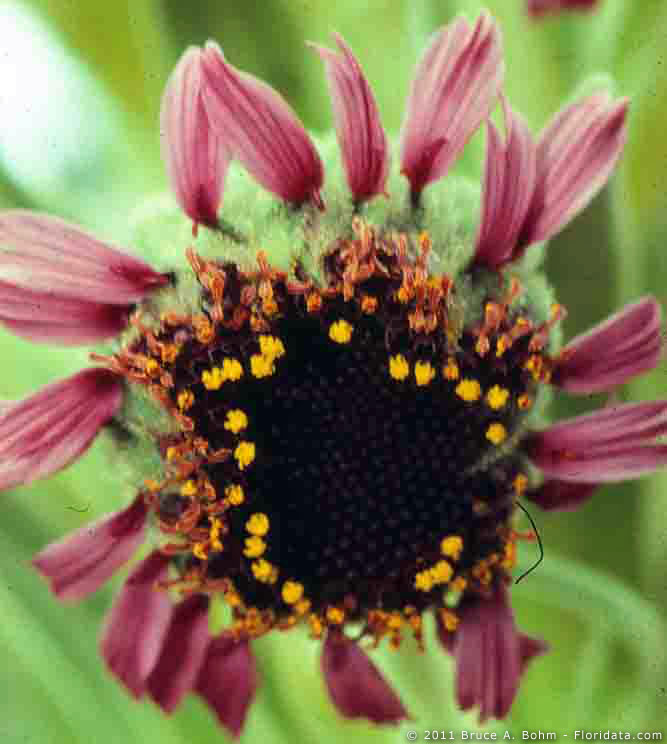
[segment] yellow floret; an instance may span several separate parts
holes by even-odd
[[[440,544],[440,549],[442,554],[455,560],[458,560],[463,549],[463,539],[459,536],[451,535],[444,538],[443,539]]]
[[[256,453],[255,444],[251,442],[241,441],[236,448],[234,452],[234,456],[237,461],[239,469],[242,470],[254,461]]]
[[[434,369],[430,362],[418,361],[415,365],[415,378],[418,386],[426,386],[432,381],[436,374]]]
[[[507,436],[507,432],[504,426],[500,423],[495,423],[489,424],[489,426],[486,432],[486,438],[490,441],[495,445],[499,445],[505,440]]]
[[[467,402],[476,402],[481,396],[481,387],[478,381],[473,379],[464,379],[456,386],[456,394],[462,399]]]
[[[218,367],[214,367],[210,370],[204,370],[201,377],[204,387],[209,390],[216,390],[220,388],[225,379],[222,370]]]
[[[459,379],[459,370],[458,366],[456,362],[453,358],[449,358],[447,362],[443,368],[443,376],[448,380],[453,381]]]
[[[260,379],[271,375],[275,372],[275,367],[272,358],[261,354],[256,354],[251,356],[250,362],[251,364],[251,371],[252,375]]]
[[[434,584],[441,584],[446,583],[453,577],[453,570],[451,565],[445,560],[440,560],[429,570]]]
[[[266,544],[262,538],[254,535],[245,539],[244,555],[249,558],[257,558],[263,554],[266,550]]]
[[[258,582],[274,584],[277,579],[278,573],[276,567],[261,557],[259,560],[255,561],[251,564],[253,575]]]
[[[223,363],[222,372],[225,380],[236,381],[242,377],[243,373],[243,368],[238,360],[231,358],[224,358]]]
[[[293,605],[297,603],[303,598],[304,588],[301,583],[293,581],[286,581],[283,585],[281,593],[284,602],[287,604]]]
[[[389,371],[391,377],[399,381],[403,381],[409,376],[410,370],[409,365],[406,359],[403,355],[400,354],[390,357],[389,364]]]
[[[285,348],[282,341],[278,338],[268,335],[259,335],[259,341],[261,354],[272,359],[272,360],[280,357],[285,354]]]
[[[266,514],[262,512],[257,512],[252,514],[246,523],[246,530],[253,535],[260,537],[265,536],[268,532],[270,523]]]
[[[353,330],[353,326],[344,319],[341,319],[331,324],[329,331],[329,335],[330,339],[339,344],[347,344],[351,339]]]
[[[247,427],[248,423],[247,415],[241,409],[234,409],[228,412],[224,426],[224,429],[236,434]]]
[[[236,484],[230,485],[225,488],[225,495],[231,504],[235,506],[241,505],[245,499],[245,495],[242,486]]]
[[[509,392],[507,389],[503,388],[498,385],[495,385],[489,389],[486,395],[486,402],[492,409],[497,410],[503,408],[506,404],[509,396]]]

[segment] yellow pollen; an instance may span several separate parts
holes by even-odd
[[[451,565],[445,560],[440,560],[429,570],[434,584],[439,584],[446,583],[453,577],[453,570]]]
[[[239,361],[233,358],[224,358],[223,363],[222,372],[225,380],[236,381],[242,377],[243,373],[243,368]]]
[[[177,399],[177,404],[180,410],[187,410],[193,405],[194,401],[194,394],[188,390],[184,390],[179,393]]]
[[[171,446],[172,447],[168,447],[166,453],[166,457],[167,461],[171,462],[178,457],[179,451],[177,447]]]
[[[396,294],[398,301],[403,304],[407,303],[410,297],[410,294],[408,290],[405,286],[401,286],[401,287]]]
[[[395,612],[390,614],[389,618],[387,620],[387,627],[391,630],[399,630],[403,623],[403,617],[397,612]]]
[[[225,495],[226,497],[232,505],[236,506],[240,505],[244,502],[245,498],[244,492],[242,486],[236,484],[226,486],[225,491]]]
[[[173,363],[177,357],[180,352],[180,347],[174,344],[164,344],[161,349],[161,353],[162,361],[166,363]]]
[[[525,474],[519,473],[515,478],[513,482],[514,489],[517,496],[520,497],[522,496],[526,489],[528,484],[528,479]]]
[[[197,492],[197,488],[196,483],[192,480],[187,480],[181,487],[180,492],[182,496],[187,498],[194,496]]]
[[[486,438],[490,441],[495,445],[499,445],[506,439],[507,435],[505,427],[500,423],[496,423],[489,424],[489,426],[486,432]]]
[[[247,415],[241,409],[235,409],[228,412],[224,426],[224,429],[236,434],[247,427],[248,423]]]
[[[239,469],[242,470],[254,461],[256,452],[255,444],[247,441],[241,441],[234,451],[234,456],[237,461]]]
[[[286,604],[293,605],[299,603],[303,596],[304,588],[301,583],[293,581],[287,581],[282,585],[281,595],[283,600]]]
[[[439,613],[442,624],[448,632],[452,632],[456,630],[459,624],[459,619],[452,611],[442,608]]]
[[[454,381],[459,378],[459,370],[458,366],[453,358],[449,358],[447,362],[443,368],[443,375],[447,380]]]
[[[232,607],[237,607],[241,605],[242,601],[240,596],[236,591],[230,590],[225,593],[224,596],[225,601]]]
[[[415,579],[414,585],[417,590],[425,592],[429,592],[433,587],[433,579],[429,570],[424,570],[416,574]]]
[[[278,312],[278,305],[274,298],[265,298],[262,302],[262,309],[265,315],[271,316]]]
[[[323,631],[323,627],[321,619],[314,613],[309,616],[309,622],[311,629],[312,635],[316,638],[321,637]]]
[[[454,579],[451,583],[451,589],[456,592],[463,592],[467,585],[467,581],[464,577],[460,576]]]
[[[222,370],[218,367],[214,367],[210,370],[204,370],[202,373],[202,382],[205,388],[209,390],[216,390],[220,388],[225,379]]]
[[[260,537],[265,536],[268,532],[270,523],[266,514],[262,512],[253,513],[246,523],[246,530],[253,535]]]
[[[543,367],[543,358],[538,355],[531,355],[526,361],[523,366],[526,370],[530,372],[535,380],[539,381],[542,373]]]
[[[146,372],[151,376],[156,376],[160,372],[160,367],[157,361],[153,359],[148,359],[145,365]]]
[[[361,308],[364,313],[369,314],[374,313],[377,309],[378,305],[378,301],[376,297],[369,295],[363,295],[361,303]]]
[[[490,408],[494,410],[498,410],[502,408],[506,405],[509,396],[509,392],[508,390],[497,385],[495,385],[489,389],[486,395],[486,401]]]
[[[444,538],[443,539],[440,544],[440,549],[442,554],[455,560],[458,560],[463,549],[463,539],[459,536],[451,535]]]
[[[263,558],[258,559],[251,564],[253,575],[257,581],[264,583],[272,584],[276,582],[278,574],[277,568]]]
[[[259,558],[266,550],[266,544],[262,538],[254,535],[245,539],[244,555],[249,558]]]
[[[259,354],[251,355],[250,363],[251,361],[251,371],[252,375],[260,379],[271,375],[275,372],[275,368],[272,357],[270,357]]]
[[[478,381],[473,379],[464,379],[456,386],[456,394],[462,399],[467,402],[476,402],[481,396],[481,387]]]
[[[511,570],[516,566],[517,558],[517,549],[516,542],[508,542],[505,546],[503,558],[501,562],[501,566],[506,570]]]
[[[326,618],[330,623],[337,624],[342,624],[345,618],[345,614],[343,610],[337,607],[327,607]]]
[[[316,293],[312,293],[308,295],[306,303],[307,312],[312,313],[316,312],[320,310],[322,305],[322,297]]]
[[[435,376],[435,370],[429,362],[418,361],[415,365],[415,378],[418,386],[426,386],[432,381]]]
[[[504,335],[497,340],[496,347],[496,356],[499,357],[503,356],[508,347],[508,338]]]
[[[389,364],[389,371],[391,377],[399,381],[405,380],[409,375],[410,370],[409,365],[406,359],[403,355],[400,354],[390,357]]]
[[[222,523],[220,519],[214,518],[211,525],[210,532],[210,537],[211,545],[215,550],[219,551],[223,551],[223,545],[220,539],[220,535],[222,531]]]
[[[309,610],[311,606],[311,601],[305,598],[300,600],[295,604],[294,609],[297,614],[301,616],[305,615]]]
[[[531,397],[527,394],[523,394],[518,397],[517,403],[520,410],[526,410],[531,407],[533,402]]]
[[[353,330],[353,326],[344,319],[341,319],[331,324],[329,331],[329,335],[330,339],[339,344],[347,344],[351,339]]]
[[[193,554],[200,560],[207,560],[208,555],[207,550],[205,543],[195,543],[192,549]]]
[[[272,359],[272,360],[281,357],[285,354],[285,348],[283,342],[278,338],[268,335],[259,335],[259,342],[261,354]]]

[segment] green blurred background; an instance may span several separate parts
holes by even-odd
[[[374,88],[386,128],[397,132],[416,55],[430,32],[462,10],[471,18],[484,6],[476,2],[361,0],[116,0],[104,4],[85,0],[0,0],[0,207],[33,207],[71,219],[126,245],[136,204],[166,188],[157,124],[161,93],[168,74],[186,45],[217,38],[231,62],[267,80],[286,96],[310,129],[327,129],[332,121],[321,62],[304,45],[305,39],[328,44],[331,30],[340,31],[357,53]],[[667,608],[667,475],[658,475],[633,484],[601,489],[590,504],[576,513],[549,516],[533,509],[545,546],[545,563],[512,591],[521,628],[550,640],[553,651],[530,668],[508,722],[490,727],[520,736],[521,729],[571,734],[575,729],[667,732],[667,668],[664,625]],[[625,303],[651,291],[664,302],[667,294],[667,56],[667,4],[662,0],[604,0],[595,15],[572,14],[536,23],[524,16],[522,0],[499,0],[485,4],[502,24],[507,64],[506,88],[511,101],[536,129],[594,73],[611,75],[618,93],[632,97],[629,144],[610,187],[548,247],[548,271],[570,313],[564,327],[570,337]],[[30,557],[46,543],[129,500],[114,478],[115,468],[99,441],[81,462],[48,481],[4,495],[0,533],[0,725],[0,741],[48,744],[143,741],[170,744],[226,739],[204,706],[190,698],[173,718],[163,717],[151,704],[134,704],[105,673],[96,649],[98,631],[118,581],[79,606],[60,606],[29,567]],[[396,730],[340,720],[327,699],[318,669],[318,645],[295,633],[256,643],[263,683],[243,740],[269,743],[310,741],[403,742],[407,729],[475,730],[475,716],[462,716],[454,707],[451,664],[433,641],[421,656],[408,641],[398,653],[381,650],[373,656],[399,690],[416,720]],[[33,346],[0,332],[0,398],[16,398],[85,364],[85,352]],[[619,394],[624,400],[665,396],[664,365]],[[476,178],[480,177],[484,139],[476,136],[458,167]],[[599,399],[558,400],[555,415],[590,409]],[[531,546],[526,546],[524,564],[532,563]]]

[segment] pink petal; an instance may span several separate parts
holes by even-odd
[[[332,103],[336,130],[350,190],[357,204],[384,192],[390,160],[386,136],[380,121],[379,113],[373,94],[360,66],[351,50],[339,34],[333,35],[342,54],[337,54],[323,47],[314,46],[325,63]]]
[[[141,300],[148,293],[168,283],[167,277],[156,272],[145,263],[104,242],[98,240],[79,228],[54,217],[21,210],[0,211],[0,281],[36,293],[47,293],[55,299],[79,300],[97,304],[125,305]]]
[[[0,280],[0,322],[16,335],[35,342],[56,343],[63,345],[78,345],[100,341],[117,335],[123,331],[127,326],[131,308],[125,305],[105,304],[70,298],[60,297],[46,291],[34,291],[28,288],[9,284]]]
[[[491,717],[502,719],[508,714],[518,690],[521,676],[530,660],[548,650],[548,646],[543,641],[521,634],[517,630],[505,587],[497,587],[490,600],[478,599],[465,606],[460,613],[460,625],[452,635],[439,626],[440,637],[446,649],[456,658],[456,691],[458,704],[464,711],[478,705],[481,724]]]
[[[654,444],[655,438],[667,435],[667,400],[648,403],[626,404],[604,409],[559,423],[542,432],[536,433],[529,437],[526,443],[529,456],[549,479],[583,483],[615,482],[636,478],[667,464],[667,445]]]
[[[427,184],[444,176],[450,166],[483,120],[488,117],[495,104],[504,77],[500,31],[488,12],[483,12],[472,29],[467,21],[460,17],[437,33],[419,63],[409,97],[401,138],[401,172],[409,179],[414,195],[418,195]]]
[[[85,597],[96,590],[127,562],[143,540],[145,520],[147,511],[143,499],[138,497],[130,506],[90,525],[85,526],[55,543],[50,544],[33,559],[32,564],[50,583],[52,590],[57,597],[64,600],[77,600]]]
[[[158,587],[156,583],[167,580],[169,558],[155,551],[137,565],[128,577],[112,608],[100,641],[100,651],[111,672],[137,699],[145,693],[147,680],[155,667],[166,637],[173,611],[173,605],[166,591]]]
[[[99,431],[118,411],[122,402],[122,384],[116,376],[104,369],[90,368],[45,388],[25,400],[13,403],[0,414],[0,490],[31,482],[59,471],[86,451]]]
[[[475,261],[491,268],[497,268],[511,259],[519,234],[532,199],[536,176],[536,147],[527,126],[521,117],[511,109],[505,98],[501,95],[507,131],[506,145],[491,122],[487,122],[487,144],[482,205],[482,217],[477,242]]]
[[[348,718],[366,718],[376,723],[396,723],[408,717],[408,713],[397,696],[365,653],[355,642],[349,640],[339,633],[330,632],[324,644],[321,661],[323,675],[332,700],[341,713]]]
[[[157,662],[147,682],[148,691],[157,704],[167,713],[173,712],[186,694],[194,688],[204,661],[209,642],[208,619],[208,599],[203,595],[192,595],[176,606]]]
[[[210,126],[202,98],[202,51],[196,47],[189,47],[180,59],[167,84],[162,101],[161,116],[162,152],[172,189],[183,210],[195,222],[214,227],[218,224],[217,214],[221,202],[225,178],[229,162],[229,154]]]
[[[553,382],[568,391],[575,393],[591,393],[608,390],[656,366],[659,360],[662,346],[661,333],[661,307],[653,297],[647,297],[626,307],[586,333],[576,337],[561,351],[555,371]]]
[[[545,511],[574,511],[590,499],[597,487],[595,483],[576,483],[553,480],[547,480],[541,487],[536,490],[528,492],[526,496],[529,500],[537,504]]]
[[[559,112],[541,134],[538,146],[536,191],[520,237],[521,246],[550,238],[558,232],[580,211],[587,205],[606,183],[622,151],[627,136],[626,117],[629,103],[626,98],[613,102],[606,92],[594,94],[571,105]]]
[[[549,12],[555,12],[565,10],[582,10],[591,9],[597,4],[598,0],[527,0],[527,9],[530,14],[536,17],[541,16]]]
[[[208,42],[202,56],[204,83],[202,94],[211,125],[224,143],[258,182],[268,190],[288,202],[298,205],[310,200],[321,205],[320,189],[323,183],[323,166],[315,148],[298,118],[280,95],[269,86],[250,75],[240,72],[226,61],[220,48],[214,42]]]
[[[196,685],[196,691],[215,712],[220,722],[237,739],[242,731],[248,710],[254,698],[258,682],[255,659],[247,641],[236,642],[229,634],[224,634],[211,640]]]

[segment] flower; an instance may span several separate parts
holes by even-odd
[[[142,484],[129,506],[43,550],[33,561],[60,599],[82,599],[127,562],[148,534],[151,552],[134,565],[111,609],[99,646],[108,668],[135,698],[150,697],[168,714],[191,692],[201,697],[231,734],[239,736],[259,682],[252,641],[270,632],[304,626],[322,643],[321,668],[332,702],[344,716],[395,724],[410,714],[359,643],[362,638],[398,647],[407,634],[425,649],[424,615],[435,613],[441,643],[456,661],[456,696],[462,709],[478,707],[481,720],[508,715],[528,661],[546,651],[546,644],[518,631],[508,592],[521,533],[515,529],[516,499],[522,495],[548,509],[571,509],[589,498],[598,483],[637,477],[667,463],[667,447],[656,440],[667,432],[667,402],[616,405],[541,430],[536,423],[550,386],[575,394],[607,391],[656,366],[661,350],[661,309],[654,297],[644,297],[559,349],[558,325],[565,314],[538,270],[522,265],[524,251],[556,234],[605,184],[625,144],[627,104],[600,90],[559,112],[536,140],[502,93],[503,70],[500,31],[485,12],[472,26],[461,17],[435,34],[417,69],[400,138],[398,169],[390,169],[390,146],[370,87],[351,48],[336,34],[337,51],[317,46],[329,83],[345,188],[325,184],[320,150],[283,99],[263,83],[233,67],[214,43],[187,50],[167,84],[162,109],[163,150],[172,190],[195,232],[183,247],[187,262],[165,275],[55,219],[18,211],[0,214],[0,321],[17,333],[39,342],[82,343],[116,337],[115,352],[91,355],[98,364],[21,402],[0,404],[0,485],[5,488],[51,474],[81,455],[99,431],[146,438],[162,464],[159,475],[135,464],[134,481]],[[481,213],[476,235],[467,233],[451,200],[459,182],[443,177],[482,121],[488,130]],[[221,633],[211,634],[208,617],[211,601],[225,601],[231,621]],[[488,118],[499,101],[505,114],[505,138]],[[277,207],[259,195],[255,182],[285,204]],[[151,426],[128,425],[141,410]]]
[[[540,17],[545,14],[552,12],[557,12],[563,10],[591,10],[598,4],[598,0],[527,0],[527,12],[535,17]]]

